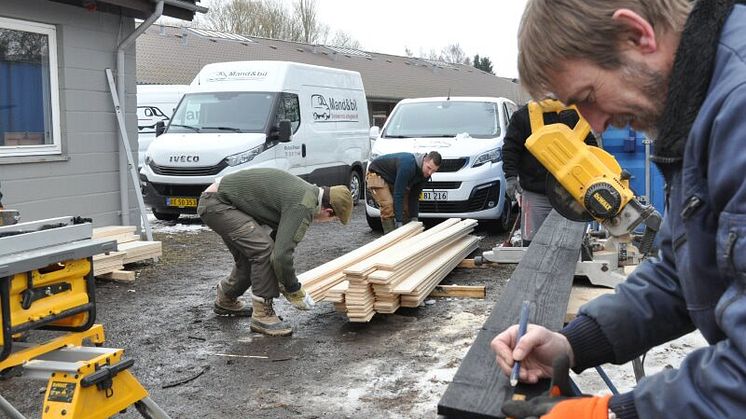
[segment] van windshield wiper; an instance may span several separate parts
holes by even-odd
[[[204,126],[200,129],[204,130],[208,129],[230,131],[235,132],[242,132],[242,130],[234,127],[218,126]]]
[[[411,138],[413,137],[402,135],[385,135],[385,138]]]
[[[456,136],[455,134],[440,134],[436,135],[422,135],[421,138],[452,138]]]
[[[190,129],[196,132],[200,132],[200,129],[197,127],[189,125],[177,124],[170,124],[170,127],[181,127]]]

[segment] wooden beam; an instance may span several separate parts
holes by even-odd
[[[565,317],[565,323],[568,323],[575,318],[580,306],[604,294],[615,293],[614,289],[603,287],[597,287],[582,285],[574,285],[571,291]]]
[[[106,274],[104,274],[97,277],[101,279],[115,281],[115,282],[130,283],[134,282],[136,278],[136,275],[134,271],[116,270]]]
[[[501,408],[503,401],[513,393],[508,378],[498,367],[490,344],[495,336],[509,326],[518,322],[520,307],[523,300],[532,301],[532,309],[529,319],[532,324],[542,325],[555,331],[562,327],[584,230],[586,224],[570,221],[552,211],[544,222],[512,276],[474,343],[470,348],[438,405],[437,414],[455,417],[502,417]],[[548,379],[534,385],[519,385],[521,394],[533,395],[548,389]]]
[[[428,295],[431,297],[445,297],[468,298],[484,299],[486,296],[486,287],[483,285],[474,286],[462,285],[439,285]]]
[[[479,264],[473,259],[464,259],[456,266],[457,268],[472,269],[482,269],[487,268],[491,266],[497,266],[497,263],[488,261],[489,260],[484,260]]]

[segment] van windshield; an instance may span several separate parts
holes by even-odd
[[[275,100],[276,93],[260,92],[210,92],[185,94],[174,113],[174,115],[168,128],[168,132],[264,132]]]
[[[462,133],[466,133],[475,138],[492,138],[500,136],[500,129],[497,104],[489,102],[477,102],[440,101],[436,102],[417,102],[400,104],[386,126],[382,138],[438,137],[452,137]]]

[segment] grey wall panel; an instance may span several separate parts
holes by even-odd
[[[61,81],[64,85],[66,89],[75,90],[84,90],[109,93],[109,88],[104,69],[76,68],[64,68],[64,74],[59,75],[62,79]]]
[[[108,118],[112,118],[113,117],[113,105],[111,96],[109,92],[84,90],[76,89],[77,90],[65,89],[65,104],[68,111],[73,112],[79,111],[82,112],[89,112],[93,110],[103,111],[112,113]]]
[[[118,130],[115,113],[109,109],[103,110],[99,109],[92,109],[88,111],[74,111],[68,110],[65,114],[65,119],[68,125],[68,132],[74,132],[78,133],[89,132],[99,132],[116,133]]]
[[[69,155],[76,154],[107,153],[118,153],[118,146],[116,142],[106,138],[113,136],[113,133],[74,133],[68,132],[68,148],[67,152]]]
[[[56,198],[32,201],[13,206],[20,211],[23,221],[30,221],[61,216],[80,216],[93,218],[96,226],[121,224],[119,220],[119,197],[118,192],[111,192],[104,194],[97,194],[74,196],[68,196],[61,198]],[[54,213],[50,216],[49,207],[53,207],[55,209]],[[117,214],[113,218],[111,214]]]

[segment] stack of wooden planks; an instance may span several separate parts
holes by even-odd
[[[451,218],[424,232],[420,222],[410,223],[355,251],[349,253],[314,270],[328,273],[314,276],[313,282],[305,277],[311,270],[298,277],[318,302],[321,298],[335,303],[335,308],[346,313],[351,322],[367,322],[377,313],[394,313],[400,306],[413,307],[419,306],[441,280],[462,260],[478,247],[479,238],[470,235],[477,224],[476,220]],[[319,289],[321,282],[324,289]]]
[[[139,236],[135,234],[136,228],[132,226],[107,226],[93,229],[93,238],[116,240],[118,251],[93,256],[93,264],[94,276],[106,279],[128,282],[135,281],[135,272],[124,270],[124,265],[145,260],[159,258],[162,254],[161,241],[141,241]]]

